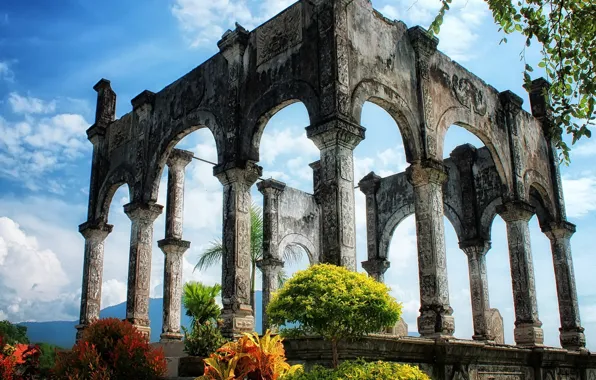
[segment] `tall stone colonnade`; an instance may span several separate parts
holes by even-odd
[[[389,265],[388,244],[394,229],[407,215],[416,214],[420,286],[420,312],[417,329],[424,338],[451,338],[455,327],[448,291],[443,215],[453,222],[463,251],[468,256],[475,340],[494,342],[493,326],[499,312],[490,308],[485,257],[490,248],[490,226],[495,215],[500,214],[507,224],[516,321],[515,338],[518,345],[533,347],[544,343],[537,307],[528,222],[535,213],[545,234],[551,239],[561,319],[561,342],[564,348],[577,351],[586,345],[580,321],[569,239],[576,229],[566,218],[556,151],[550,134],[552,119],[548,113],[547,82],[539,78],[530,92],[532,114],[522,110],[522,99],[509,91],[499,92],[437,50],[438,40],[423,29],[383,18],[367,0],[301,0],[251,32],[240,26],[226,32],[218,43],[220,52],[157,93],[146,90],[132,100],[133,110],[116,119],[116,96],[109,81],[103,79],[94,87],[98,94],[96,120],[87,133],[94,147],[87,221],[79,227],[85,239],[85,258],[79,332],[99,317],[103,259],[103,243],[111,230],[107,217],[111,199],[118,186],[127,184],[132,202],[124,208],[132,223],[126,318],[148,333],[148,304],[153,223],[163,208],[156,204],[161,173],[168,166],[166,233],[159,246],[165,254],[164,321],[163,339],[180,339],[180,297],[182,257],[190,243],[182,239],[182,221],[184,170],[193,153],[173,149],[179,139],[200,128],[208,128],[214,137],[218,158],[213,173],[223,185],[223,235],[222,302],[223,332],[230,337],[255,328],[250,296],[250,191],[262,173],[259,163],[261,137],[268,120],[281,108],[296,101],[304,103],[311,121],[305,132],[320,151],[320,160],[312,164],[314,195],[300,192],[274,180],[259,182],[259,189],[265,196],[265,240],[262,267],[267,295],[275,290],[274,274],[283,266],[281,253],[285,244],[298,244],[307,249],[312,262],[325,262],[356,269],[354,185],[357,181],[366,196],[368,260],[362,264],[368,273],[381,282]],[[384,179],[372,173],[361,179],[354,179],[353,150],[366,136],[360,121],[362,107],[367,100],[380,105],[396,120],[403,138],[409,169]],[[444,135],[453,123],[463,126],[484,141],[486,148],[458,147],[447,160],[442,160]]]

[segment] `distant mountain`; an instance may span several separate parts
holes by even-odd
[[[44,342],[56,345],[61,347],[68,348],[74,344],[76,333],[75,327],[79,321],[51,321],[49,322],[29,322],[19,323],[28,327],[27,334],[31,342],[38,343]],[[151,342],[159,341],[162,327],[163,298],[155,299],[151,298],[149,306],[149,316],[151,323]],[[124,319],[126,314],[126,302],[100,310],[100,318],[115,318]],[[258,290],[255,294],[256,311],[255,312],[256,319],[255,323],[256,331],[261,333],[262,310],[262,292]],[[190,324],[190,319],[186,314],[186,310],[182,309],[182,325],[188,327]]]

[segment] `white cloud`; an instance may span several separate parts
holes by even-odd
[[[0,61],[0,80],[3,80],[9,82],[13,82],[15,78],[15,77],[14,73],[10,67],[11,64],[7,61]]]
[[[8,102],[11,106],[14,113],[23,114],[42,114],[53,113],[56,109],[56,101],[45,102],[44,100],[38,98],[26,96],[21,96],[17,93],[13,92],[9,94]]]
[[[319,150],[311,140],[307,138],[305,132],[297,130],[293,128],[288,127],[283,129],[276,129],[270,132],[266,130],[261,139],[260,152],[260,156],[261,162],[266,165],[270,165],[275,163],[278,156],[298,156],[312,158],[312,161],[316,160],[319,154]]]
[[[399,12],[395,6],[390,5],[386,5],[379,9],[380,12],[388,18],[395,20],[399,20]]]
[[[587,176],[573,179],[564,176],[562,180],[565,197],[566,211],[568,217],[581,217],[585,216],[589,213],[596,210],[596,199],[593,197],[596,192],[596,178],[592,176]]]
[[[126,301],[127,291],[127,286],[126,282],[115,279],[110,279],[103,282],[102,287],[102,296],[101,307],[105,308],[119,304]]]

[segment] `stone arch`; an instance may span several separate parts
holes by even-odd
[[[506,153],[499,150],[495,145],[489,135],[485,133],[478,127],[474,125],[479,121],[474,119],[474,117],[470,115],[470,111],[466,108],[462,107],[449,107],[440,117],[437,125],[438,133],[437,156],[442,159],[444,144],[446,135],[451,126],[455,125],[463,128],[481,140],[490,152],[492,158],[502,183],[507,185],[511,189],[511,182],[510,173],[508,162]]]
[[[449,221],[453,227],[457,235],[458,241],[463,241],[465,234],[465,229],[461,221],[460,217],[455,208],[448,204],[449,203],[444,202],[444,215]]]
[[[115,169],[109,172],[99,191],[94,212],[95,214],[95,218],[107,223],[110,206],[114,195],[119,188],[124,185],[127,185],[129,193],[129,198],[132,203],[134,192],[135,177],[133,173],[133,169],[128,165],[122,164]]]
[[[404,220],[409,216],[415,213],[415,207],[413,203],[409,203],[400,207],[388,220],[385,225],[382,229],[381,236],[379,244],[379,254],[382,255],[382,258],[387,258],[389,253],[390,243],[392,238],[395,231],[399,225]]]
[[[421,140],[418,130],[414,128],[418,124],[414,115],[404,98],[401,97],[397,91],[372,79],[361,81],[355,88],[352,94],[352,108],[351,115],[355,122],[359,124],[361,120],[362,109],[365,102],[369,101],[384,109],[395,121],[399,129],[404,145],[406,157],[406,161],[410,163],[421,157]]]
[[[293,81],[278,83],[260,97],[249,107],[245,123],[246,128],[243,137],[243,141],[249,141],[252,143],[243,146],[242,149],[249,149],[243,152],[249,160],[257,162],[260,160],[260,144],[263,132],[269,120],[278,112],[289,105],[299,102],[304,105],[309,115],[310,124],[314,124],[318,120],[319,114],[319,96],[308,82],[295,80]]]
[[[283,258],[283,254],[286,247],[291,244],[295,244],[298,245],[305,250],[308,256],[310,264],[315,264],[319,262],[318,254],[317,250],[314,245],[308,238],[301,234],[292,233],[284,236],[280,241],[278,247],[278,256],[280,259]]]
[[[502,204],[502,200],[499,196],[487,204],[481,212],[480,221],[480,235],[490,242],[491,236],[492,225],[495,218],[497,214],[497,207]]]
[[[195,131],[204,128],[209,129],[214,137],[218,159],[222,163],[225,146],[225,141],[224,132],[221,128],[215,115],[209,111],[205,110],[197,110],[186,115],[179,121],[168,136],[163,138],[157,150],[153,154],[153,159],[154,165],[151,166],[147,176],[147,184],[150,190],[150,201],[156,201],[158,197],[160,179],[170,153],[178,143],[185,137]]]
[[[538,182],[533,182],[528,186],[527,195],[530,204],[535,207],[538,220],[540,225],[543,230],[550,225],[550,224],[555,218],[555,212],[554,207],[546,189]]]

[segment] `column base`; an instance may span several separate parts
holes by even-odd
[[[528,347],[536,347],[543,346],[544,342],[544,336],[542,328],[532,324],[527,325],[520,325],[514,328],[514,338],[517,346]]]
[[[560,329],[560,340],[561,346],[565,349],[572,351],[579,351],[585,349],[586,341],[583,327],[578,328],[573,330],[566,330]]]
[[[419,334],[420,332],[421,337],[430,338],[444,338],[448,339],[452,337],[455,329],[455,322],[453,316],[439,313],[434,310],[427,310],[420,313],[422,314],[417,319]]]
[[[240,305],[239,309],[235,311],[231,309],[223,308],[221,316],[223,320],[222,335],[228,338],[236,338],[240,336],[244,333],[250,333],[254,331],[255,321],[253,314],[251,305]]]
[[[150,341],[151,329],[149,326],[144,326],[136,324],[133,324],[133,326],[148,340],[146,341]]]
[[[76,341],[74,342],[77,342],[82,339],[82,336],[84,332],[88,325],[86,324],[79,324],[75,326],[75,327],[77,331],[76,334]]]
[[[182,340],[184,336],[182,333],[170,332],[166,332],[161,334],[160,335],[160,342],[162,342],[181,341]]]

